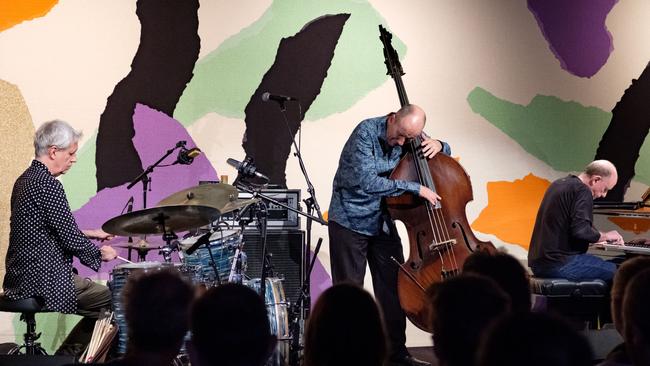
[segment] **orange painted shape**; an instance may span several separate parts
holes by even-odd
[[[0,0],[0,31],[3,31],[12,27],[22,22],[46,15],[58,2],[58,0]]]
[[[624,231],[633,232],[638,235],[647,232],[650,228],[650,219],[646,218],[622,217],[608,217],[608,220],[616,225]]]
[[[538,209],[544,194],[550,184],[548,180],[529,174],[522,179],[515,180],[514,182],[502,181],[488,182],[487,186],[488,194],[488,204],[481,212],[478,217],[472,224],[472,228],[477,231],[494,235],[506,242],[518,245],[528,250],[528,248]]]

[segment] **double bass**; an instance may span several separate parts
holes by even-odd
[[[465,214],[465,207],[473,198],[471,183],[468,175],[460,164],[454,159],[443,154],[437,154],[431,159],[425,158],[421,150],[422,137],[417,137],[405,145],[405,154],[390,175],[390,179],[418,182],[436,192],[443,199],[435,205],[411,193],[406,193],[399,196],[384,198],[391,217],[404,223],[408,234],[410,251],[409,256],[404,263],[397,263],[400,267],[398,274],[398,293],[401,306],[412,323],[423,330],[431,332],[429,308],[426,292],[429,286],[446,278],[459,274],[463,263],[468,255],[474,251],[496,251],[492,242],[478,240],[471,229]],[[404,73],[397,53],[391,43],[392,35],[380,25],[380,38],[384,47],[385,64],[396,85],[401,107],[410,104],[402,80]]]

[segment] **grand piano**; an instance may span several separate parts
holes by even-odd
[[[593,213],[597,215],[606,215],[611,217],[610,220],[622,227],[637,232],[645,232],[650,226],[650,187],[642,196],[640,201],[634,202],[614,202],[598,201],[594,203],[594,208]],[[604,243],[606,242],[594,244],[594,248],[607,251],[629,254],[633,254],[650,255],[650,237],[633,239],[623,245]]]

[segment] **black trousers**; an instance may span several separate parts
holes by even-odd
[[[397,259],[400,263],[404,263],[403,250],[400,238],[393,223],[389,223],[390,234],[382,233],[376,236],[370,236],[357,233],[342,226],[330,220],[328,224],[331,268],[333,283],[350,282],[362,287],[367,263],[370,269],[375,297],[382,310],[389,340],[389,354],[391,358],[400,358],[408,354],[405,346],[406,338],[405,334],[406,324],[405,314],[400,305],[397,290],[397,276],[399,268],[391,258]]]

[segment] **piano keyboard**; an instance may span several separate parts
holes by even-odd
[[[601,249],[611,251],[617,251],[626,253],[637,254],[650,255],[650,244],[632,242],[628,242],[623,245],[610,244],[602,243],[598,243],[594,244],[595,247]]]

